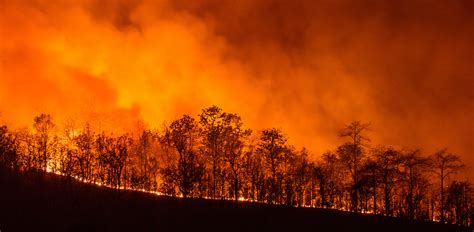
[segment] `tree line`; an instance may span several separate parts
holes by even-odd
[[[307,148],[298,149],[289,144],[287,136],[278,128],[270,128],[256,132],[244,127],[241,117],[236,114],[225,112],[216,105],[202,110],[197,118],[186,115],[172,122],[161,130],[142,129],[136,133],[117,134],[93,131],[88,124],[79,129],[69,125],[58,127],[50,115],[42,114],[34,118],[33,129],[11,130],[4,125],[0,127],[0,166],[26,173],[37,172],[51,172],[78,179],[85,182],[105,185],[116,188],[149,191],[187,198],[235,199],[294,206],[329,208],[421,220],[432,220],[469,226],[474,219],[472,186],[468,181],[454,180],[455,174],[466,169],[459,157],[444,149],[430,155],[423,155],[421,150],[405,150],[383,145],[371,146],[367,133],[371,124],[354,121],[340,130],[338,135],[346,141],[331,151],[327,151],[317,159],[311,159]]]

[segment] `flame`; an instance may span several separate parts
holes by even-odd
[[[473,86],[471,25],[473,14],[458,1],[445,1],[427,5],[422,1],[406,1],[388,6],[384,2],[368,5],[362,2],[340,1],[330,4],[324,1],[268,1],[258,2],[247,0],[231,3],[209,0],[192,3],[180,1],[118,0],[79,0],[66,3],[61,1],[14,0],[0,2],[0,105],[1,119],[16,127],[30,126],[32,118],[40,113],[51,113],[59,125],[70,119],[89,123],[99,130],[128,131],[140,123],[157,128],[185,113],[196,115],[202,108],[216,104],[227,111],[239,113],[250,128],[257,129],[274,126],[283,128],[296,146],[306,146],[319,154],[339,144],[336,131],[351,120],[371,121],[374,128],[372,136],[373,143],[425,148],[429,152],[445,146],[465,157],[468,164],[474,163],[474,157],[469,156],[472,150]]]

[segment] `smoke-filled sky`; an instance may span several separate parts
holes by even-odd
[[[325,0],[247,0],[233,1],[211,0],[190,1],[178,0],[47,0],[0,0],[0,120],[16,126],[29,126],[34,116],[42,112],[53,114],[56,121],[83,120],[96,122],[104,128],[132,127],[140,120],[152,127],[158,127],[165,121],[171,121],[186,113],[197,115],[202,108],[216,104],[226,111],[240,113],[249,128],[280,127],[290,138],[290,142],[299,147],[306,146],[316,155],[333,148],[342,141],[337,136],[337,130],[354,119],[372,123],[372,145],[382,144],[411,148],[423,148],[426,154],[445,147],[460,155],[468,165],[473,166],[474,118],[474,1],[386,0],[359,1]]]

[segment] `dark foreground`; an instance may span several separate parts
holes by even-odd
[[[434,232],[439,231],[472,231],[472,230],[452,225],[444,225],[428,222],[417,222],[379,216],[357,214],[321,209],[299,208],[292,208],[253,203],[203,200],[187,200],[156,196],[144,193],[112,190],[107,188],[83,184],[50,174],[31,173],[26,176],[0,169],[0,232],[27,231],[184,231],[343,231],[380,231],[384,232],[395,231],[399,232],[420,231]]]

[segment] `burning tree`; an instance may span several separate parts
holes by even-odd
[[[445,205],[445,209],[448,215],[448,221],[454,223],[461,225],[469,225],[471,217],[473,213],[473,201],[472,197],[474,192],[470,183],[466,181],[453,181],[448,188],[447,199]]]
[[[277,202],[281,201],[281,178],[279,170],[280,165],[284,155],[287,150],[286,144],[287,140],[286,136],[278,129],[274,128],[269,129],[261,131],[260,141],[257,148],[257,152],[263,155],[266,167],[266,170],[268,170],[268,176],[267,180],[269,185],[268,202]]]
[[[207,177],[209,184],[208,188],[209,194],[213,199],[224,194],[222,190],[224,188],[225,180],[225,172],[223,163],[224,159],[224,143],[226,130],[228,130],[230,121],[226,113],[223,112],[222,109],[216,106],[213,106],[202,110],[202,112],[199,116],[203,140],[202,145],[204,157],[207,159],[209,165],[208,177]]]
[[[20,162],[19,152],[16,139],[13,134],[11,134],[6,126],[0,126],[0,166],[17,170],[19,169],[19,160]]]
[[[249,151],[246,151],[246,141],[250,135],[252,131],[249,129],[243,129],[243,124],[241,118],[235,114],[223,113],[223,159],[226,163],[226,171],[230,177],[229,180],[231,186],[230,191],[236,201],[239,197],[239,193],[241,186],[241,179],[242,171],[244,164],[244,154]]]
[[[437,152],[431,157],[431,161],[433,169],[432,170],[439,179],[440,185],[440,220],[444,222],[445,220],[445,192],[444,194],[445,188],[444,184],[446,178],[464,168],[464,166],[461,162],[458,156],[451,153],[448,153],[446,149],[444,149]]]
[[[287,138],[280,129],[272,128],[264,130],[252,137],[252,130],[244,128],[242,120],[237,114],[227,113],[215,106],[203,110],[198,121],[188,115],[174,121],[161,132],[143,128],[138,133],[117,135],[104,132],[94,132],[88,124],[80,130],[66,125],[62,134],[58,134],[51,117],[45,114],[35,117],[33,133],[26,129],[11,132],[4,126],[0,127],[0,166],[25,172],[50,171],[91,183],[97,183],[120,189],[124,188],[154,191],[159,186],[160,192],[175,196],[179,194],[185,198],[196,197],[245,199],[274,204],[300,205],[378,213],[412,219],[435,219],[438,215],[441,221],[470,225],[474,214],[472,208],[472,189],[468,182],[451,182],[446,190],[447,179],[464,167],[458,156],[443,150],[430,157],[423,156],[419,150],[403,151],[380,145],[366,153],[369,140],[366,135],[369,125],[354,121],[339,132],[339,136],[348,139],[345,143],[313,160],[310,152],[306,149],[298,150],[287,142]],[[433,185],[437,178],[440,182],[439,189]]]
[[[359,209],[359,201],[358,197],[359,191],[358,185],[360,176],[360,164],[364,156],[364,151],[363,147],[366,141],[369,141],[369,139],[366,135],[366,133],[370,125],[371,124],[362,123],[358,121],[355,121],[348,125],[339,132],[339,136],[344,138],[348,138],[350,141],[338,147],[337,152],[340,160],[345,164],[349,171],[352,181],[350,188],[351,203],[353,210],[358,211]]]
[[[47,171],[48,165],[48,161],[50,154],[51,154],[49,150],[51,146],[52,131],[55,127],[52,118],[49,114],[42,114],[34,118],[34,122],[33,127],[34,127],[35,135],[37,150],[37,159],[38,169],[42,169],[43,171]]]
[[[199,129],[198,125],[194,119],[188,115],[184,115],[182,118],[172,122],[165,134],[166,140],[170,141],[170,145],[174,147],[178,155],[177,160],[168,164],[162,171],[164,185],[168,191],[175,191],[172,189],[177,188],[185,199],[186,198],[194,194],[197,188],[197,184],[201,181],[204,169],[201,161],[194,151],[199,138]]]

